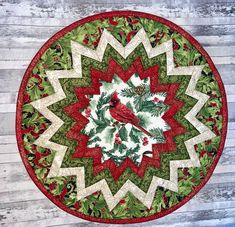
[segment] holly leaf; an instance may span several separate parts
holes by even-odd
[[[127,141],[128,140],[127,137],[127,131],[125,127],[122,127],[119,131],[119,137],[120,137],[122,141]]]
[[[116,129],[115,127],[111,127],[113,128],[108,128],[107,131],[105,138],[105,139],[107,143],[111,143],[113,138],[113,135]]]
[[[35,172],[37,176],[38,179],[43,179],[44,178],[47,171],[45,168],[38,168],[40,169],[36,169]]]
[[[127,146],[123,144],[120,144],[119,147],[119,152],[122,153],[123,153],[124,150],[127,149]]]
[[[94,139],[88,141],[88,143],[89,145],[96,142],[101,141],[101,139],[100,138],[96,136],[97,137],[92,138]]]
[[[30,104],[25,104],[23,107],[23,112],[33,112],[33,106]]]
[[[106,127],[106,125],[104,124],[100,125],[96,128],[96,133],[99,133],[103,131]]]
[[[105,125],[101,120],[95,119],[91,117],[93,121],[94,121],[97,126],[104,125]]]
[[[179,181],[179,194],[185,196],[186,196],[192,191],[192,187],[193,183],[189,180],[181,180],[183,181]]]
[[[137,146],[133,148],[128,150],[126,154],[128,156],[132,156],[133,155],[134,157],[134,154],[138,153],[140,148],[140,146],[138,143]]]
[[[155,108],[155,103],[154,103],[151,101],[146,100],[144,101],[143,101],[141,106],[140,107],[139,111],[146,112],[152,111],[150,110]]]
[[[177,197],[175,193],[171,193],[173,194],[170,196],[169,204],[169,208],[170,207],[176,204],[178,201]]]
[[[36,86],[35,86],[30,90],[28,92],[32,100],[36,100],[40,98],[41,93],[40,89]]]
[[[88,134],[88,135],[90,138],[94,136],[96,133],[95,134],[95,129],[93,127]],[[85,132],[84,130],[84,134],[87,134]]]
[[[132,128],[129,134],[129,135],[132,141],[136,143],[139,143],[140,139],[139,141],[139,136],[141,132],[133,127]]]
[[[101,109],[103,105],[107,104],[109,102],[110,98],[111,95],[107,95],[107,93],[106,92],[102,92],[102,93],[97,104],[97,109],[100,110]]]

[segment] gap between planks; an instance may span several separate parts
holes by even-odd
[[[0,61],[9,61],[26,60],[28,61],[32,59],[36,53],[37,53],[38,49],[32,48],[28,49],[24,48],[0,48],[1,55],[0,56]],[[209,54],[212,58],[215,57],[227,57],[235,55],[235,45],[232,45],[228,46],[209,46],[205,47],[205,49]]]
[[[52,204],[47,205],[48,201],[46,199],[46,205],[42,200],[37,203],[34,200],[35,205],[31,205],[28,209],[25,204],[25,210],[15,209],[8,209],[8,212],[5,210],[2,212],[4,216],[3,223],[11,224],[12,223],[20,223],[25,222],[33,224],[35,222],[39,221],[44,220],[45,226],[56,224],[59,224],[57,219],[57,223],[54,221],[58,218],[63,219],[62,222],[68,224],[72,218],[73,223],[86,222],[82,219],[76,218],[60,210]],[[200,217],[199,221],[204,221],[213,219],[213,215],[217,214],[218,220],[224,218],[233,217],[233,213],[235,209],[234,207],[228,208],[215,208],[213,211],[213,205],[211,208],[203,209],[203,203],[201,207],[199,204],[199,210],[192,210],[192,208],[186,205],[180,208],[170,215],[165,217],[162,219],[152,221],[159,224],[167,223],[167,225],[175,223],[180,223],[181,225],[186,222],[191,223],[196,220],[196,217]],[[143,225],[149,226],[149,222],[144,224],[140,224]],[[91,222],[88,226],[94,226]],[[185,207],[189,209],[186,210],[182,209]],[[42,207],[38,208],[39,204]],[[231,212],[226,212],[227,209]],[[44,209],[44,212],[41,210]]]
[[[15,25],[34,26],[55,27],[62,27],[67,26],[72,23],[76,21],[74,17],[68,18],[62,18],[56,17],[58,18],[38,17],[32,17],[12,16],[8,17],[2,16],[4,17],[0,17],[0,24],[2,25],[6,25],[10,26]],[[169,20],[180,26],[187,25],[195,26],[200,25],[230,25],[235,24],[235,17],[214,17],[205,19],[205,17],[181,17],[179,18],[166,18]],[[77,20],[78,20],[85,17],[86,16],[81,14],[82,15],[76,16]]]
[[[0,35],[1,47],[4,48],[26,48],[31,49],[32,47],[35,48],[39,49],[48,39],[49,38],[20,37],[9,37],[1,36],[1,33]],[[206,47],[207,46],[225,46],[234,45],[235,43],[235,35],[205,35],[203,36],[194,36],[195,39],[200,42],[202,46]]]
[[[18,16],[23,17],[27,16],[46,17],[64,17],[62,18],[70,17],[79,18],[80,16],[84,17],[85,16],[90,15],[104,11],[119,10],[133,10],[151,13],[156,14],[156,11],[159,16],[163,16],[168,18],[173,17],[211,17],[209,18],[218,17],[228,17],[235,15],[234,10],[234,5],[230,2],[226,1],[224,2],[220,2],[196,1],[192,5],[192,1],[185,4],[181,1],[159,1],[137,1],[117,1],[115,0],[111,2],[104,1],[97,3],[97,1],[87,2],[81,1],[71,2],[67,1],[66,4],[58,4],[54,1],[49,1],[42,3],[34,1],[22,1],[17,3],[15,2],[2,2],[1,6],[2,8],[1,15],[5,17]]]
[[[162,220],[160,219],[159,219],[147,222],[146,223],[132,224],[132,227],[182,227],[200,227],[198,226],[207,227],[211,226],[213,227],[217,226],[224,227],[232,227],[235,222],[235,218],[231,217],[232,218],[217,218],[206,220],[201,220],[196,218],[193,220],[189,222],[187,221],[183,221],[183,223],[180,219],[178,222],[174,222],[173,224],[168,224],[165,216],[162,218],[166,221],[162,224],[159,224],[158,220]],[[92,227],[97,226],[100,224],[87,223],[83,223],[79,224],[75,221],[74,223],[69,222],[69,223],[64,222],[60,224],[56,224],[54,223],[50,225],[47,225],[47,227],[79,227],[77,226],[84,227]],[[13,227],[25,227],[23,223],[18,223]],[[106,224],[102,226],[108,227],[112,227],[115,225],[109,225]],[[122,226],[126,227],[130,226],[130,224],[123,224]],[[200,213],[195,217],[199,217],[204,215]],[[116,225],[115,224],[116,227],[120,225]]]

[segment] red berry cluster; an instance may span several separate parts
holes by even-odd
[[[144,137],[143,140],[143,144],[144,146],[148,145],[148,141],[149,142],[147,137]]]
[[[120,138],[118,133],[116,133],[115,136],[115,143],[120,144],[122,144],[122,140]]]
[[[160,98],[154,97],[154,99],[152,101],[155,103],[161,103],[163,101],[159,99]]]
[[[126,202],[126,200],[125,199],[121,199],[119,203],[121,204],[125,204]]]
[[[86,118],[90,117],[91,113],[91,109],[89,108],[88,107],[85,111],[85,117],[88,117]]]

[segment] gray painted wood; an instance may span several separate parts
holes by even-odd
[[[74,217],[62,211],[49,201],[37,188],[30,179],[20,159],[16,144],[15,133],[15,108],[17,92],[26,67],[40,46],[57,31],[75,21],[86,16],[101,12],[113,10],[136,10],[156,14],[171,20],[181,26],[193,35],[199,41],[212,57],[219,71],[224,82],[228,100],[229,116],[228,134],[224,151],[212,177],[203,189],[188,203],[170,215],[158,220],[131,226],[217,226],[225,224],[231,226],[235,225],[235,75],[235,5],[234,0],[204,0],[198,1],[168,0],[102,0],[98,1],[94,0],[71,0],[67,1],[57,0],[44,1],[40,0],[1,0],[0,5],[0,174],[0,226],[62,226],[66,227],[79,226],[111,226],[93,223]]]

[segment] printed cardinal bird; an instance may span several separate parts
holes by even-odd
[[[152,136],[152,134],[145,129],[140,125],[141,120],[134,114],[134,112],[125,105],[121,103],[119,98],[118,97],[118,93],[115,91],[111,96],[110,102],[109,103],[110,107],[109,110],[112,117],[119,122],[127,124],[127,123],[131,124],[140,130],[145,134],[149,136]]]

